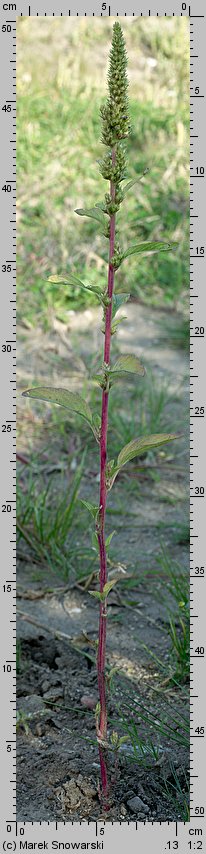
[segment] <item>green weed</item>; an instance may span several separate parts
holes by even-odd
[[[47,486],[37,492],[33,471],[29,473],[27,489],[24,493],[18,483],[17,490],[17,545],[24,539],[31,554],[47,565],[54,571],[60,572],[64,578],[68,577],[69,572],[74,572],[74,563],[84,556],[90,557],[90,550],[85,547],[79,549],[77,545],[77,528],[74,524],[74,514],[76,510],[78,495],[82,477],[85,456],[85,452],[70,485],[69,496],[67,487],[58,486],[58,498],[56,491],[53,487],[53,479],[51,475]]]
[[[190,789],[188,776],[183,768],[181,769],[178,774],[172,761],[170,759],[170,766],[171,772],[166,779],[163,768],[163,775],[164,785],[161,786],[163,795],[166,796],[169,803],[177,811],[178,809],[178,817],[181,821],[188,822],[190,819],[190,808],[189,804],[190,794]]]
[[[187,572],[176,561],[172,561],[166,550],[162,545],[161,553],[158,558],[158,563],[163,569],[166,582],[167,591],[170,597],[170,603],[168,606],[168,597],[162,591],[158,591],[159,598],[164,604],[169,616],[169,624],[168,629],[171,641],[171,656],[173,672],[172,679],[181,684],[188,682],[190,670],[190,626],[189,603],[189,577]]]
[[[174,536],[174,540],[177,544],[182,545],[189,545],[190,541],[190,526],[188,522],[184,522],[176,526],[176,530]]]

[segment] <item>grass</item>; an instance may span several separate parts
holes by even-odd
[[[159,761],[165,746],[170,747],[174,743],[189,750],[190,738],[189,718],[172,706],[166,717],[162,712],[153,711],[135,698],[132,701],[123,699],[121,708],[118,707],[122,731],[128,735],[134,752],[132,758],[134,760],[139,760],[144,764],[148,764],[149,756],[152,760]]]
[[[170,595],[171,604],[169,606],[165,596],[161,592],[160,597],[165,604],[169,615],[169,634],[171,641],[171,659],[174,670],[172,677],[175,681],[181,684],[189,681],[190,667],[190,622],[189,599],[189,573],[176,562],[171,560],[165,548],[162,548],[158,561],[164,572],[166,577],[167,589]]]
[[[175,537],[175,542],[180,545],[184,545],[188,546],[190,542],[190,527],[189,522],[185,522],[176,526]]]
[[[181,780],[177,773],[174,764],[170,760],[170,767],[171,771],[169,779],[165,777],[164,772],[163,773],[163,778],[164,784],[162,787],[162,793],[165,798],[166,795],[168,803],[178,811],[178,818],[187,823],[190,819],[190,793],[189,774],[188,776],[183,768],[181,778]]]
[[[162,544],[160,553],[156,559],[159,567],[157,571],[153,570],[154,577],[159,574],[159,568],[163,569],[163,581],[165,582],[158,586],[158,593],[154,585],[153,594],[164,606],[169,620],[163,624],[161,628],[163,633],[170,637],[170,644],[169,655],[167,660],[159,658],[156,654],[152,652],[146,644],[141,644],[165,675],[164,683],[170,682],[179,687],[189,682],[190,666],[190,623],[189,600],[189,573],[176,561],[171,559],[166,549]]]
[[[24,18],[18,21],[18,311],[19,319],[33,326],[38,323],[45,329],[49,329],[51,312],[64,321],[68,319],[68,310],[86,305],[84,291],[73,288],[68,292],[47,282],[48,275],[63,269],[94,283],[105,283],[107,259],[107,244],[91,221],[78,222],[74,209],[87,202],[91,206],[100,199],[105,189],[95,158],[101,156],[99,107],[105,97],[106,87],[105,71],[112,21],[99,19],[31,19]],[[130,57],[130,93],[132,134],[127,148],[132,177],[149,167],[150,171],[137,186],[122,208],[120,226],[125,250],[131,233],[133,240],[171,239],[178,242],[178,252],[153,256],[152,261],[142,257],[138,264],[130,259],[118,273],[118,287],[149,303],[175,307],[188,289],[188,246],[189,188],[188,178],[189,108],[188,102],[189,48],[188,23],[186,17],[122,20]],[[87,294],[86,304],[94,298]]]
[[[78,546],[77,535],[78,526],[75,521],[76,516],[78,495],[81,482],[86,450],[70,484],[70,489],[60,484],[57,491],[53,486],[53,480],[51,476],[46,487],[36,489],[35,481],[32,469],[28,474],[26,490],[22,490],[19,482],[17,489],[17,542],[18,548],[22,540],[26,543],[28,554],[61,575],[66,580],[71,572],[76,575],[78,565],[85,557],[90,558],[91,550],[85,546],[83,532],[81,532],[81,547]]]

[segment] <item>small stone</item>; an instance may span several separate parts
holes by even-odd
[[[133,789],[129,789],[125,795],[125,799],[127,803],[128,801],[128,800],[134,797],[135,797],[135,791]]]
[[[127,804],[129,808],[132,812],[139,813],[141,810],[141,812],[146,814],[150,811],[148,805],[143,802],[140,797],[136,796],[127,801]]]
[[[87,709],[92,710],[96,707],[97,701],[97,697],[96,697],[93,695],[83,695],[80,701],[82,706]]]
[[[127,814],[127,810],[123,802],[120,806],[120,812],[122,816],[125,816]]]

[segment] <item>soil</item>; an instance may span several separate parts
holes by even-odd
[[[122,713],[137,726],[136,752],[129,741],[121,745],[117,768],[114,751],[110,750],[110,773],[114,778],[108,813],[103,812],[98,792],[99,757],[96,739],[94,710],[98,699],[94,641],[97,635],[98,608],[88,594],[84,581],[69,578],[67,585],[54,571],[52,575],[43,566],[38,577],[36,562],[32,562],[25,543],[20,555],[18,575],[17,621],[20,655],[17,678],[17,726],[18,760],[17,821],[78,821],[82,819],[132,820],[149,821],[184,820],[188,801],[189,748],[174,740],[175,731],[181,734],[181,718],[186,716],[189,702],[187,684],[176,684],[169,678],[171,654],[168,607],[173,605],[161,566],[156,561],[160,548],[160,530],[164,531],[164,542],[174,559],[187,567],[187,545],[174,535],[187,518],[188,463],[185,437],[173,450],[165,474],[163,467],[160,480],[150,477],[146,470],[141,481],[141,496],[132,492],[125,507],[125,480],[120,478],[109,504],[111,515],[118,495],[125,513],[118,531],[118,557],[130,576],[137,572],[136,582],[126,594],[121,586],[110,594],[108,609],[108,663],[119,670],[114,679],[109,702],[109,734],[117,730],[122,736],[121,723]],[[61,363],[61,386],[68,385],[68,360],[71,367],[70,389],[85,377],[85,360],[92,347],[95,354],[101,342],[99,335],[99,313],[94,309],[77,314],[69,313],[67,326],[54,319],[52,331],[44,336],[44,344],[40,348],[41,330],[20,329],[18,362],[19,384],[23,389],[29,386],[34,377],[42,384],[59,384],[59,371]],[[172,396],[168,412],[179,427],[185,424],[185,410],[188,405],[188,365],[185,353],[168,345],[164,328],[165,314],[137,304],[127,305],[127,320],[118,335],[118,346],[122,352],[132,351],[141,357],[146,350],[147,360],[160,380],[166,381]],[[28,455],[28,427],[34,404],[27,411],[27,432],[22,429],[19,453]],[[87,476],[82,485],[82,496],[90,501],[94,488],[93,478]],[[158,723],[161,719],[170,723],[173,735],[158,733]],[[23,422],[25,399],[19,398],[19,412]],[[167,317],[167,327],[175,328],[175,314]],[[145,714],[149,711],[151,724],[145,723]],[[128,718],[126,703],[131,704]],[[95,589],[96,581],[93,577],[91,585]]]

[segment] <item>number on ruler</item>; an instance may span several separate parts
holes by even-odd
[[[10,24],[6,23],[8,24],[3,24],[2,27],[2,33],[10,33],[12,29]]]
[[[12,104],[6,103],[8,104],[4,104],[2,108],[2,112],[3,111],[6,113],[10,113],[12,108],[11,105]]]
[[[198,247],[197,245],[196,250],[196,254],[199,255],[204,255],[204,246]]]
[[[3,353],[8,352],[10,353],[12,349],[11,344],[4,343],[3,345],[2,343],[2,351]]]

